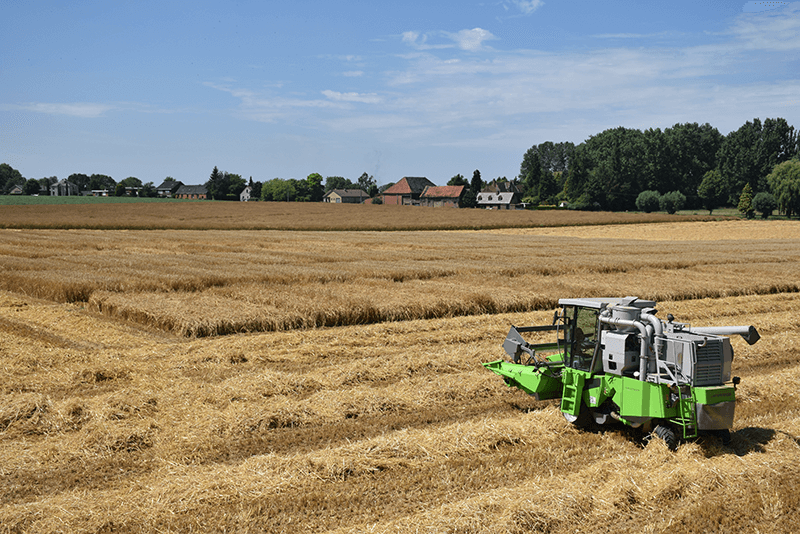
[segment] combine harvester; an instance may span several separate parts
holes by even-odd
[[[665,322],[656,317],[655,302],[634,297],[561,299],[551,326],[512,327],[502,347],[513,361],[500,360],[482,364],[488,369],[501,376],[508,386],[516,387],[540,400],[561,398],[561,412],[568,421],[581,428],[596,424],[619,423],[648,432],[662,439],[674,450],[680,439],[693,438],[706,431],[719,435],[725,445],[729,444],[735,405],[735,391],[740,377],[731,377],[733,351],[728,336],[739,334],[752,346],[760,337],[754,326],[696,327],[676,322],[670,313]],[[530,345],[521,334],[555,331],[555,342]]]

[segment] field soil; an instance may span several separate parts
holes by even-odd
[[[731,221],[452,232],[367,232],[0,230],[0,532],[450,532],[454,533],[591,532],[795,532],[800,519],[800,342],[800,267],[800,223]],[[763,338],[753,347],[734,337],[733,374],[741,377],[730,446],[709,435],[669,451],[662,442],[619,428],[578,432],[563,419],[555,401],[537,402],[480,366],[504,356],[501,346],[510,325],[549,324],[558,297],[626,295],[658,299],[660,313],[694,325],[756,325]]]

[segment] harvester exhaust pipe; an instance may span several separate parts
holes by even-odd
[[[760,335],[754,326],[750,325],[751,326],[733,326],[711,327],[692,327],[686,330],[692,333],[700,335],[712,335],[721,336],[740,335],[749,345],[753,345],[760,339]]]

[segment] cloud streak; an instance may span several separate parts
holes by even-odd
[[[28,103],[12,107],[14,108],[39,113],[57,115],[64,115],[82,118],[97,118],[102,116],[116,107],[111,105],[98,103]]]

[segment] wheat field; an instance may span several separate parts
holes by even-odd
[[[447,532],[451,533],[594,532],[794,532],[800,518],[800,370],[798,266],[800,224],[790,222],[720,221],[638,225],[438,232],[367,232],[0,230],[0,476],[0,532]],[[501,344],[510,326],[547,323],[558,297],[624,295],[659,299],[659,309],[680,321],[700,325],[755,324],[763,338],[754,347],[734,338],[734,374],[742,377],[730,447],[710,437],[682,444],[676,452],[622,428],[580,433],[564,421],[554,401],[536,402],[479,365],[503,356]]]

